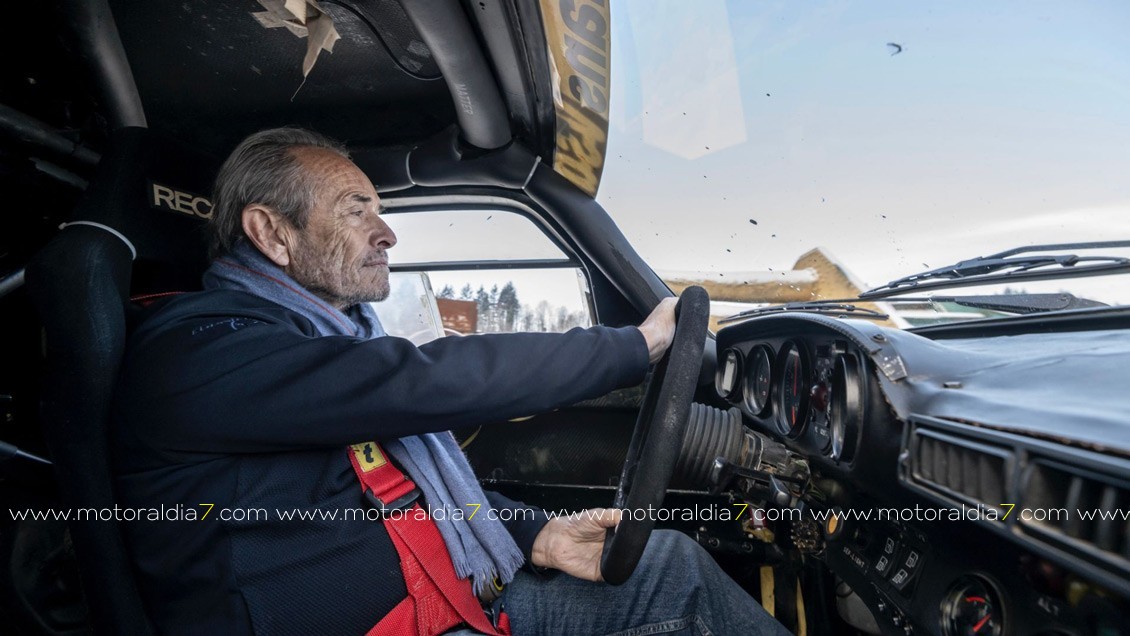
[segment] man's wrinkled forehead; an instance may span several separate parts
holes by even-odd
[[[300,147],[291,150],[303,167],[313,187],[320,204],[334,206],[344,201],[363,203],[379,201],[378,195],[369,180],[352,161],[332,150],[315,147]]]

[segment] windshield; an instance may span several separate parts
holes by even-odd
[[[715,299],[761,303],[848,297],[911,274],[1024,245],[1130,239],[1130,4],[1122,0],[1077,2],[886,1],[780,2],[617,0],[611,3],[611,102],[607,160],[598,198],[642,255],[672,287],[703,279]],[[1056,280],[930,292],[940,295],[1061,292],[1110,304],[1130,304],[1130,275]],[[986,309],[940,305],[906,310],[970,318],[999,315]],[[895,321],[900,327],[931,322],[920,316]],[[1098,252],[1130,257],[1124,248]]]

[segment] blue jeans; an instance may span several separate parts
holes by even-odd
[[[638,567],[629,581],[619,586],[585,581],[560,573],[543,578],[520,570],[497,602],[509,616],[514,636],[555,635],[601,635],[632,636],[660,634],[695,636],[738,634],[751,635],[785,635],[790,633],[719,568],[707,552],[692,539],[676,531],[661,530],[653,532]]]

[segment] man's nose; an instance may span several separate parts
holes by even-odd
[[[374,215],[374,222],[370,237],[370,244],[374,247],[388,249],[394,246],[397,242],[397,238],[394,232],[388,224],[378,215]]]

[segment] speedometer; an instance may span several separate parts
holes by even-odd
[[[800,435],[807,421],[808,416],[809,398],[812,384],[807,356],[799,341],[789,341],[783,347],[778,357],[780,376],[776,397],[777,416],[775,420],[778,431],[783,435],[794,438]]]

